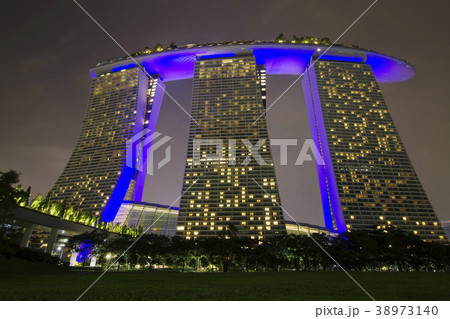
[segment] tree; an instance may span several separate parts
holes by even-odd
[[[43,200],[39,209],[41,212],[48,213],[48,211],[50,207],[50,191],[46,196],[44,200]]]
[[[113,230],[114,225],[113,222],[110,222],[106,223],[106,230],[110,232],[114,231]]]
[[[123,225],[120,225],[119,233],[123,235],[128,235],[128,228],[126,224],[121,224]]]
[[[221,242],[221,245],[219,251],[219,255],[221,256],[222,264],[222,268],[223,272],[228,272],[229,263],[231,259],[231,255],[235,247],[235,241],[238,231],[235,225],[230,223],[219,233],[218,238]]]
[[[131,253],[138,264],[149,264],[149,271],[152,271],[153,265],[163,262],[163,257],[168,251],[170,241],[167,237],[159,235],[153,234],[143,234],[139,239],[133,246],[131,249]]]
[[[348,233],[342,233],[338,236],[332,239],[332,245],[330,248],[330,255],[345,269],[356,269],[356,265],[358,264],[358,258],[356,252],[352,248],[353,246],[349,242],[348,234],[352,234],[350,232]]]
[[[35,210],[39,210],[40,207],[42,202],[42,195],[40,194],[38,194],[34,199],[31,204],[30,207],[30,208]]]
[[[68,246],[72,249],[73,253],[78,252],[77,261],[82,263],[83,269],[85,266],[85,262],[91,259],[92,255],[97,255],[101,249],[102,245],[104,245],[106,239],[109,235],[103,231],[94,230],[90,232],[85,232],[81,234],[73,236],[69,239]]]
[[[62,219],[66,211],[67,207],[67,203],[65,199],[60,203],[59,203],[58,207],[58,211],[56,216],[61,219]]]
[[[299,39],[300,43],[305,44],[314,44],[318,45],[320,42],[319,38],[315,37],[308,36],[304,36]]]
[[[126,250],[131,246],[132,242],[131,238],[126,236],[117,236],[117,237],[110,239],[106,244],[105,248],[105,252],[111,253],[111,254],[116,256],[115,262],[117,262],[117,270],[120,271],[120,265],[124,263],[129,265],[131,254],[132,254],[131,250]]]
[[[10,225],[13,220],[13,215],[11,212],[14,208],[18,206],[17,199],[25,196],[23,189],[18,189],[13,188],[13,184],[18,183],[19,179],[19,174],[12,170],[5,173],[0,172],[0,239],[7,238],[11,236],[12,231]]]
[[[352,250],[356,258],[353,265],[358,271],[363,270],[370,270],[377,267],[379,257],[379,251],[378,244],[376,236],[376,230],[366,229],[368,230],[355,230],[345,235],[348,240],[348,248]]]
[[[60,211],[60,203],[56,202],[52,202],[54,203],[51,203],[49,211],[50,215],[57,216],[59,215]]]
[[[300,43],[300,39],[295,36],[297,35],[293,35],[293,37],[291,41],[291,43],[295,43],[293,44],[297,43]]]
[[[143,48],[140,52],[143,54],[148,54],[152,53],[152,49],[147,46]]]
[[[309,44],[310,42],[310,37],[308,36],[302,36],[300,39],[300,43],[303,44]]]
[[[248,238],[237,239],[237,249],[235,250],[234,257],[233,261],[237,264],[244,268],[246,272],[249,272],[250,268],[254,268],[256,261],[254,251],[258,244],[257,240],[253,240]]]
[[[211,266],[211,272],[214,272],[214,266],[220,264],[219,252],[219,248],[221,244],[221,241],[217,238],[205,238],[207,239],[202,239],[198,242],[200,247],[202,247],[206,258]]]
[[[22,207],[26,207],[28,206],[29,198],[31,193],[31,189],[29,186],[28,189],[25,191],[24,192],[22,185],[18,185],[14,190],[14,197],[17,204],[18,205]]]
[[[20,185],[20,191],[18,186],[16,189],[11,186],[19,181],[19,174],[16,172],[11,170],[5,173],[0,172],[0,209],[5,210],[9,210],[17,206],[17,198],[21,195],[23,191]]]
[[[95,216],[94,218],[94,215],[91,222],[91,226],[94,227],[99,227],[97,226],[100,222],[100,218],[99,216]]]
[[[104,230],[108,229],[107,228],[107,223],[104,221],[100,221],[99,223],[98,221],[97,228]]]
[[[177,47],[172,41],[167,48],[167,50],[173,50],[177,48]]]
[[[177,261],[177,263],[182,265],[182,272],[184,272],[186,264],[186,263],[192,256],[193,250],[197,248],[197,242],[190,240],[186,240],[179,237],[174,237],[171,241],[170,247],[170,251]]]
[[[325,45],[331,45],[331,43],[330,39],[325,37],[326,38],[323,38],[320,40],[320,44]]]
[[[144,231],[143,227],[140,225],[139,225],[137,229],[136,237],[140,236]]]
[[[303,244],[302,237],[300,237],[304,235],[298,235],[290,234],[285,237],[285,240],[288,248],[289,258],[291,262],[291,266],[297,271],[301,271],[300,270],[302,262],[303,252]]]
[[[154,48],[155,51],[160,52],[158,51],[163,51],[164,49],[164,47],[159,43],[157,43]]]
[[[287,41],[283,33],[280,33],[276,38],[276,42],[279,43],[286,43]]]
[[[72,207],[68,207],[70,208],[66,209],[62,217],[62,219],[66,220],[70,220],[72,217],[74,213],[74,208]]]

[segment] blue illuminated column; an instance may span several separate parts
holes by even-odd
[[[144,131],[147,132],[147,135],[156,132],[157,123],[165,91],[165,85],[157,76],[153,76],[150,83],[147,95],[147,101],[146,118],[144,126]],[[138,202],[142,201],[142,196],[147,174],[148,154],[150,154],[153,143],[153,139],[146,143],[144,138],[141,143],[141,153],[142,155],[141,160],[138,164],[138,170],[137,174],[133,200]]]
[[[346,230],[345,222],[343,216],[338,192],[336,183],[330,151],[328,145],[328,141],[322,112],[322,108],[316,78],[316,73],[314,67],[311,67],[306,73],[302,83],[303,89],[308,115],[312,138],[314,142],[319,150],[323,160],[323,165],[318,165],[317,168],[321,197],[325,224],[326,228],[342,231]]]

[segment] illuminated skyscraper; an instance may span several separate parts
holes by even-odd
[[[341,231],[356,229],[362,229],[376,225],[381,228],[391,225],[399,226],[403,230],[412,232],[427,240],[445,240],[445,235],[411,163],[384,100],[370,65],[362,63],[319,60],[308,71],[302,81],[313,138],[320,149],[325,165],[318,167],[318,171],[324,212],[327,227]]]
[[[313,138],[325,162],[325,166],[317,166],[326,227],[337,232],[375,226],[382,228],[394,224],[427,240],[446,240],[441,226],[411,164],[380,91],[378,82],[402,82],[415,76],[415,68],[405,61],[373,51],[340,45],[329,46],[329,42],[304,36],[298,41],[237,41],[170,46],[166,49],[159,47],[155,50],[145,48],[128,56],[102,62],[90,69],[92,81],[88,105],[80,136],[67,166],[51,191],[52,200],[66,200],[68,205],[101,214],[104,221],[120,220],[135,223],[139,211],[139,222],[143,225],[150,220],[145,212],[153,212],[154,205],[150,204],[144,210],[141,201],[146,171],[146,155],[152,143],[145,145],[144,132],[155,130],[164,91],[162,83],[194,78],[192,115],[195,120],[191,122],[183,191],[188,191],[181,197],[178,235],[189,239],[218,236],[232,224],[238,229],[238,236],[262,239],[286,233],[282,212],[277,204],[280,200],[272,159],[265,118],[255,121],[265,109],[265,74],[298,76],[304,73],[308,65],[324,53],[304,77],[303,86]],[[130,164],[126,152],[128,139],[137,145]],[[159,74],[155,79],[149,79],[148,74]],[[256,154],[261,155],[262,164],[257,162]]]
[[[126,157],[127,141],[133,137],[140,134],[147,128],[154,128],[164,92],[162,83],[157,83],[159,79],[151,79],[138,67],[102,74],[93,78],[87,108],[80,135],[74,150],[63,172],[51,191],[52,200],[59,201],[66,200],[68,206],[75,207],[98,214],[102,213],[102,220],[109,221],[113,220],[123,200],[140,200],[142,195],[143,183],[146,171],[140,172],[136,169],[139,162],[133,168],[126,165]]]
[[[223,58],[200,58],[195,64],[191,115],[197,122],[191,120],[189,138],[187,160],[181,201],[177,234],[187,239],[193,239],[209,237],[216,237],[233,225],[237,230],[237,236],[255,239],[266,239],[286,232],[283,215],[277,204],[280,200],[270,147],[265,118],[253,123],[265,109],[265,70],[256,65],[255,58],[251,55]],[[256,145],[261,142],[259,152],[264,163],[260,165],[250,151],[249,145]],[[257,184],[258,182],[267,192],[263,191]]]

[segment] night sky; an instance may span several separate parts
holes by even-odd
[[[38,193],[46,194],[58,178],[69,158],[79,134],[87,103],[90,82],[89,67],[100,61],[125,55],[117,45],[110,39],[71,0],[9,1],[1,4],[1,82],[0,171],[15,170],[21,173],[21,184],[32,187],[33,197]],[[343,36],[339,43],[359,46],[405,59],[416,67],[417,73],[413,79],[403,83],[381,84],[381,88],[410,158],[440,220],[450,220],[449,200],[450,160],[449,64],[450,46],[448,39],[450,2],[444,1],[381,0]],[[294,33],[298,38],[305,35],[330,38],[333,42],[373,1],[368,0],[288,1],[170,1],[102,1],[79,1],[121,45],[131,52],[160,43],[167,46],[171,41],[178,45],[235,40],[273,40],[282,31],[289,40]],[[188,136],[189,118],[166,96],[157,130],[172,137],[172,162],[148,180],[143,200],[169,205],[180,195]],[[302,166],[293,166],[301,147],[291,147],[288,158],[290,165],[276,167],[282,202],[285,209],[299,221],[322,225],[323,221],[315,163],[307,162]],[[268,113],[268,130],[271,138],[311,138],[300,80],[293,87]],[[189,112],[191,95],[191,80],[167,83],[167,89]],[[295,76],[268,76],[268,106],[295,80]],[[279,147],[273,149],[275,163],[279,163]]]

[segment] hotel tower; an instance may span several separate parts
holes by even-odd
[[[302,81],[312,136],[321,153],[325,165],[317,166],[326,227],[340,231],[348,231],[376,226],[381,229],[390,226],[398,226],[403,230],[411,232],[427,240],[444,240],[446,237],[413,167],[390,114],[370,65],[363,63],[327,60],[317,60],[306,73]]]
[[[147,163],[151,164],[153,151],[158,151],[158,143],[147,142],[148,132],[155,132],[166,82],[193,79],[193,96],[187,155],[176,234],[186,239],[234,235],[261,240],[286,233],[277,181],[275,174],[265,116],[266,75],[303,75],[302,84],[312,136],[323,160],[317,168],[323,210],[311,214],[323,213],[326,227],[333,233],[394,226],[419,236],[424,240],[449,242],[413,167],[377,83],[401,82],[413,78],[416,69],[406,61],[370,50],[330,44],[328,39],[304,37],[293,39],[290,43],[282,39],[275,41],[236,41],[163,47],[145,48],[129,56],[101,62],[90,69],[92,79],[87,108],[80,135],[67,165],[51,191],[51,199],[100,215],[102,221],[147,226],[160,220],[168,208],[171,217],[154,227],[159,233],[170,235],[175,232],[177,209],[163,205],[143,203],[142,199]],[[130,144],[134,153],[128,157]]]
[[[265,118],[256,121],[265,110],[265,93],[266,77],[264,67],[258,67],[252,54],[225,58],[201,58],[195,63],[192,106],[187,157],[177,233],[187,239],[194,239],[208,237],[227,236],[226,231],[236,230],[236,236],[262,240],[286,233],[283,214],[279,206],[280,198],[273,164]],[[258,163],[251,152],[253,145],[258,145],[258,151],[263,161]]]
[[[139,156],[135,156],[132,165],[127,165],[126,161],[127,149],[127,142],[133,138],[137,139],[140,144],[140,135],[144,135],[145,129],[154,130],[158,116],[164,93],[164,85],[156,76],[151,78],[138,67],[112,72],[108,72],[92,79],[87,108],[81,131],[73,152],[64,170],[51,190],[52,201],[59,201],[66,200],[68,207],[76,207],[97,215],[102,214],[102,221],[113,221],[120,207],[124,201],[141,201],[145,177],[145,164],[139,169]],[[140,145],[138,152],[142,152],[143,145]]]

